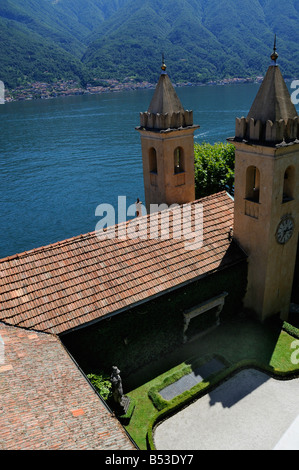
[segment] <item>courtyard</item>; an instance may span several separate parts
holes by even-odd
[[[152,449],[160,450],[223,449],[271,449],[285,446],[285,433],[287,433],[287,445],[299,446],[297,441],[293,442],[293,429],[297,424],[296,419],[299,414],[299,366],[292,359],[299,336],[298,325],[294,326],[288,323],[264,325],[246,318],[240,317],[232,321],[226,322],[197,340],[189,342],[172,353],[145,367],[124,380],[124,391],[135,403],[134,411],[129,423],[125,425],[127,431],[141,450]],[[190,380],[190,388],[182,387]]]
[[[271,450],[299,450],[299,379],[287,380],[277,380],[262,372],[250,368],[241,371],[212,391],[158,425],[154,434],[155,446],[157,450]]]

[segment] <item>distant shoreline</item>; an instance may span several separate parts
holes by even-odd
[[[59,97],[90,95],[127,91],[134,91],[140,89],[154,89],[156,85],[149,82],[134,82],[130,80],[126,82],[121,82],[115,79],[101,80],[102,84],[98,85],[88,84],[86,88],[81,87],[75,80],[61,80],[56,83],[38,82],[38,81],[9,90],[5,91],[5,103],[19,101],[28,101],[40,99],[51,99]],[[213,80],[203,83],[201,82],[197,83],[187,82],[174,84],[175,87],[208,86],[215,86],[250,83],[260,83],[264,77],[259,76],[254,78],[235,78],[219,80]]]

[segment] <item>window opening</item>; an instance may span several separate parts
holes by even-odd
[[[157,174],[157,154],[155,148],[151,148],[149,154],[149,164],[150,172],[153,173]]]
[[[174,152],[174,172],[175,174],[179,173],[184,172],[184,163],[183,158],[184,160],[183,154],[183,150],[179,147],[177,147]]]
[[[254,202],[259,203],[260,193],[260,173],[257,167],[253,166],[247,168],[246,179],[246,193],[245,197],[249,200]]]
[[[295,170],[293,166],[289,166],[286,170],[284,174],[283,187],[283,193],[282,202],[284,203],[294,199],[294,195],[295,177]]]

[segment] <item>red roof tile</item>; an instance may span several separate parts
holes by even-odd
[[[170,227],[170,239],[111,239],[99,240],[95,232],[82,235],[47,246],[0,260],[0,319],[8,324],[58,334],[80,326],[144,301],[152,297],[191,281],[210,272],[227,266],[244,258],[244,254],[239,247],[229,240],[228,233],[233,224],[233,201],[224,191],[192,203],[193,214],[202,204],[203,208],[203,246],[195,250],[186,249],[186,239],[176,240],[172,238],[172,216]],[[134,221],[146,224],[149,235],[150,215]],[[119,230],[130,227],[131,221],[115,227]],[[195,220],[193,216],[191,230],[195,228]]]
[[[90,384],[82,374],[68,354],[58,338],[50,334],[34,333],[14,327],[7,326],[0,322],[0,338],[4,343],[4,355],[2,351],[0,367],[0,450],[119,450],[132,450],[136,449],[117,419],[106,408]]]

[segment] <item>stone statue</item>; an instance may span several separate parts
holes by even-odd
[[[113,366],[112,368],[112,372],[110,378],[112,385],[112,392],[113,398],[115,402],[118,406],[122,406],[123,399],[124,397],[123,392],[122,381],[120,375],[120,370],[116,367],[118,366]]]
[[[117,366],[113,366],[112,368],[112,372],[110,378],[110,379],[112,386],[112,395],[115,407],[115,413],[121,415],[125,415],[127,412],[129,408],[130,403],[130,399],[126,396],[123,394],[123,390],[122,381],[120,375],[120,371]]]

